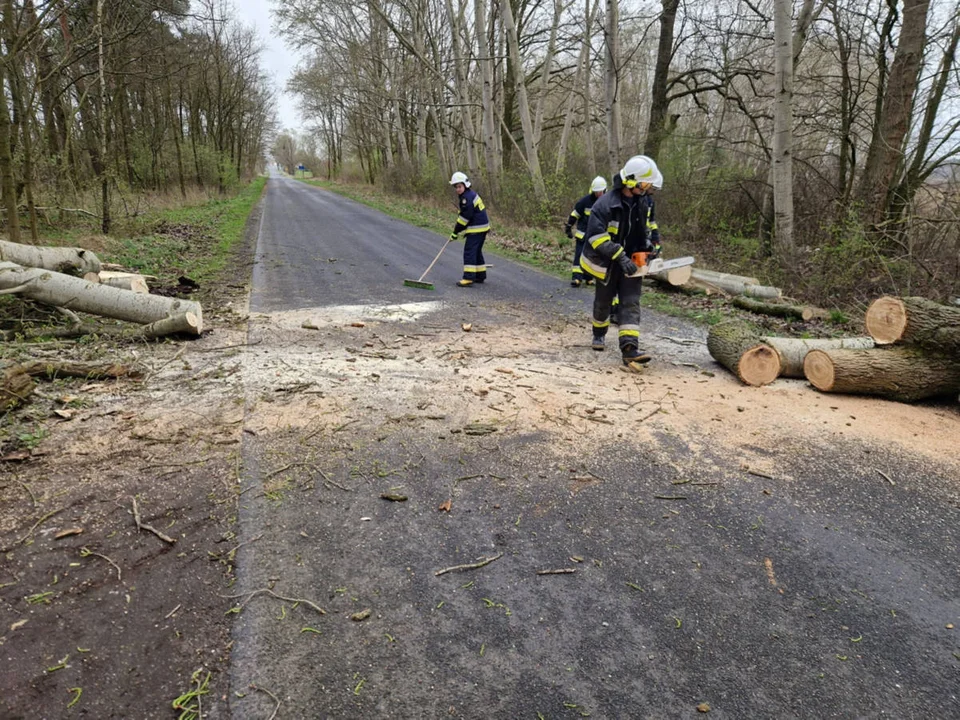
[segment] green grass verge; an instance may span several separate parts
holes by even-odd
[[[174,278],[182,274],[200,283],[211,280],[222,271],[232,250],[243,237],[245,225],[252,209],[261,196],[266,183],[266,177],[258,177],[243,187],[232,197],[214,199],[198,205],[185,206],[152,213],[139,220],[129,237],[110,237],[101,258],[134,270],[164,278]]]

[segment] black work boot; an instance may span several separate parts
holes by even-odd
[[[605,336],[595,333],[594,332],[591,344],[592,349],[596,351],[603,351],[605,348]]]
[[[631,345],[625,345],[621,348],[622,352],[623,365],[629,365],[633,363],[640,364],[645,364],[651,361],[652,357],[645,352],[634,345],[630,344]]]

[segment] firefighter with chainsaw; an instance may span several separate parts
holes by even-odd
[[[456,284],[461,287],[467,287],[485,282],[486,276],[486,266],[483,256],[482,249],[486,236],[490,229],[489,222],[484,203],[478,194],[471,188],[471,184],[466,174],[458,171],[453,173],[450,182],[459,197],[459,214],[449,241],[455,241],[463,234],[465,243],[463,254],[464,266],[462,279]]]
[[[580,264],[584,272],[596,279],[592,324],[593,330],[592,348],[599,351],[604,349],[614,298],[619,297],[619,317],[618,343],[624,365],[648,363],[651,358],[640,346],[639,330],[641,285],[640,266],[655,257],[647,226],[649,206],[645,195],[660,175],[655,163],[645,156],[633,156],[614,177],[611,189],[593,204],[588,222]]]
[[[607,189],[607,181],[601,176],[597,176],[591,183],[590,192],[578,200],[565,224],[565,233],[567,237],[575,240],[575,254],[573,260],[571,286],[578,287],[585,282],[589,285],[593,283],[591,275],[585,275],[580,265],[580,260],[583,250],[585,234],[592,207],[598,198],[600,198]],[[576,225],[576,231],[572,230]]]

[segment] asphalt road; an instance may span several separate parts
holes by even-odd
[[[278,718],[960,718],[960,640],[951,625],[960,624],[960,532],[956,448],[945,448],[943,463],[861,440],[800,441],[787,435],[772,445],[703,448],[697,437],[663,429],[641,446],[600,424],[586,443],[558,449],[551,421],[488,437],[459,432],[446,420],[400,413],[385,370],[373,374],[377,382],[348,388],[347,375],[322,375],[320,402],[355,409],[344,425],[313,434],[300,425],[268,431],[252,421],[266,394],[248,395],[249,431],[244,436],[243,486],[253,488],[241,503],[237,593],[266,588],[324,606],[322,617],[305,605],[257,596],[236,617],[231,702],[233,718],[268,718],[279,700]],[[486,323],[529,323],[531,332],[557,318],[584,318],[590,294],[497,256],[486,286],[459,290],[460,246],[450,247],[431,275],[435,293],[402,287],[402,278],[419,276],[444,239],[347,200],[286,178],[270,179],[259,237],[251,310],[267,316],[303,308],[439,301],[419,327],[438,328],[482,312]],[[276,469],[296,462],[318,469],[275,491]],[[776,470],[767,478],[742,472],[745,452],[765,457]],[[670,325],[672,334],[702,337],[702,330],[645,313],[646,326]],[[310,352],[351,345],[338,329],[329,333]],[[436,575],[438,569],[497,557],[483,568]],[[409,408],[427,407],[431,388],[418,386]],[[251,326],[251,338],[270,338],[262,326]],[[409,496],[405,503],[384,500],[390,493]],[[897,481],[891,485],[877,475],[878,466]],[[455,512],[437,512],[452,497]],[[349,618],[369,608],[367,619]]]

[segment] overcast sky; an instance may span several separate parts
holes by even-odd
[[[246,26],[253,27],[264,42],[264,51],[261,57],[262,67],[272,79],[277,93],[277,110],[278,120],[282,129],[302,130],[305,124],[302,122],[293,97],[285,92],[285,86],[298,61],[298,56],[286,48],[279,38],[274,35],[272,29],[271,0],[233,0],[236,19]]]

